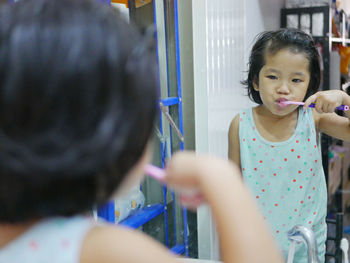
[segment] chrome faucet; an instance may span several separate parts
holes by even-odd
[[[318,252],[316,239],[314,234],[312,230],[304,226],[300,225],[295,225],[292,229],[288,231],[288,238],[291,242],[295,242],[299,243],[302,242],[306,245],[308,257],[308,263],[320,263],[319,259],[318,258]]]

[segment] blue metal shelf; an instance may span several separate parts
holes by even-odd
[[[115,208],[114,201],[110,201],[100,207],[98,209],[97,213],[98,217],[102,218],[107,221],[111,223],[115,223]]]
[[[181,255],[185,253],[185,245],[183,244],[178,244],[173,247],[171,249],[172,252],[178,255]]]
[[[164,106],[170,106],[175,105],[179,103],[179,98],[177,97],[168,97],[170,98],[161,99],[160,102],[162,102]]]
[[[164,208],[165,209],[163,204],[156,204],[152,205],[149,205],[137,211],[136,212],[120,222],[119,224],[133,228],[138,228],[149,221],[156,217],[164,212]]]

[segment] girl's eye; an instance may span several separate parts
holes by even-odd
[[[299,83],[303,81],[300,79],[293,79],[292,81],[295,83]]]
[[[276,80],[277,78],[277,77],[273,75],[269,75],[266,77],[272,80]]]

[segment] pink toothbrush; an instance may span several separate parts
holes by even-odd
[[[164,170],[160,168],[150,164],[147,164],[145,167],[145,173],[155,179],[161,182],[164,182],[165,174]]]
[[[181,193],[179,197],[182,203],[185,207],[188,206],[197,207],[202,204],[206,202],[205,198],[197,191],[192,189],[191,190],[187,190],[181,189],[183,190],[178,193]],[[155,179],[163,183],[164,183],[165,179],[165,174],[164,170],[160,168],[150,164],[145,165],[145,173]]]
[[[302,105],[306,104],[304,102],[288,101],[281,101],[280,103],[287,105],[293,104],[294,105]],[[349,110],[349,106],[347,105],[342,105],[338,107],[335,108],[338,110],[347,111]],[[315,108],[315,104],[313,103],[312,102],[309,106],[309,107],[314,108]]]

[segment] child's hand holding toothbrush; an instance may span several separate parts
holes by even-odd
[[[231,162],[208,155],[196,155],[195,153],[187,152],[179,153],[173,156],[169,162],[166,169],[167,176],[165,178],[165,182],[173,188],[179,193],[181,202],[188,208],[193,209],[208,201],[210,203],[208,199],[208,193],[215,189],[215,184],[218,184],[222,180],[232,180],[236,177],[240,179],[240,172]]]
[[[188,152],[182,152],[174,155],[167,165],[166,169],[163,170],[153,166],[147,166],[145,172],[161,182],[165,183],[174,189],[179,194],[179,198],[183,205],[192,210],[205,203],[206,203],[206,192],[210,187],[215,188],[213,185],[227,177],[232,181],[232,177],[240,178],[239,174],[240,174],[239,170],[231,163],[227,161],[207,155],[198,156],[194,153]],[[213,189],[209,189],[210,192]]]
[[[338,106],[344,105],[348,110],[350,103],[350,99],[348,95],[343,91],[339,90],[329,90],[325,91],[321,91],[316,93],[311,96],[305,101],[304,108],[305,109],[311,105],[313,102],[315,105],[315,109],[320,113],[331,113],[335,111]]]

